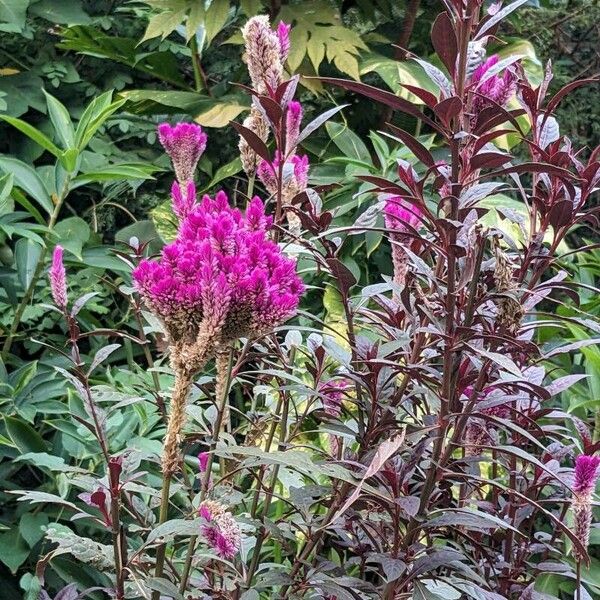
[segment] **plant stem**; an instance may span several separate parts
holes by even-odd
[[[199,50],[196,37],[195,32],[190,41],[190,46],[193,71],[194,74],[195,90],[199,92],[205,87],[200,63],[200,59]]]
[[[224,416],[227,411],[228,405],[227,403],[232,376],[233,358],[233,349],[218,351],[216,355],[216,378],[215,393],[218,407],[217,414],[217,418],[212,431],[212,439],[209,446],[210,450],[209,456],[204,474],[201,482],[200,497],[200,504],[203,502],[208,492],[213,461],[213,452],[219,438],[224,420]],[[197,540],[197,536],[192,536],[189,541],[187,550],[186,557],[179,588],[179,592],[183,594],[187,586],[191,569],[194,551]]]

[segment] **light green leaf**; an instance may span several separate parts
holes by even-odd
[[[43,148],[58,158],[61,154],[61,150],[42,132],[23,120],[5,115],[0,115],[0,119],[5,121],[26,135]]]
[[[63,144],[65,150],[75,146],[75,134],[73,124],[70,118],[69,113],[65,106],[57,99],[43,90],[46,97],[48,112],[56,133]]]
[[[15,259],[18,278],[24,289],[28,288],[33,279],[35,271],[42,254],[42,247],[37,243],[27,238],[23,238],[18,240],[15,246]]]
[[[86,221],[79,217],[70,217],[59,222],[55,227],[53,231],[59,244],[74,255],[80,260],[82,260],[82,251],[84,244],[90,239],[90,228]]]
[[[13,443],[21,453],[34,452],[44,452],[47,450],[45,442],[39,434],[28,424],[19,418],[6,416],[5,421],[6,428],[8,435]]]
[[[50,215],[53,211],[53,205],[49,193],[35,169],[23,162],[15,158],[8,156],[0,155],[0,170],[6,173],[13,173],[15,185],[19,187],[38,202],[45,211]]]
[[[13,32],[20,32],[25,24],[26,18],[26,12],[29,5],[29,0],[0,0],[0,31]]]
[[[326,123],[326,129],[332,141],[341,151],[345,156],[365,162],[370,163],[371,159],[368,149],[362,140],[344,124],[330,121]]]
[[[204,22],[206,33],[205,45],[208,46],[219,32],[221,31],[227,22],[230,8],[229,0],[212,0],[211,4],[206,12],[205,22]]]

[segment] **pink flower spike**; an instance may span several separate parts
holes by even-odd
[[[192,180],[198,162],[206,147],[207,137],[200,126],[193,123],[177,123],[174,127],[167,123],[163,123],[158,126],[158,133],[160,142],[171,158],[177,179],[181,183],[186,183]]]
[[[277,34],[279,41],[280,52],[280,56],[282,64],[286,61],[289,54],[290,48],[290,43],[289,34],[291,29],[291,25],[287,24],[282,21],[278,25],[277,30]]]
[[[198,454],[199,465],[199,469],[200,473],[205,473],[207,469],[209,459],[209,455],[210,456],[208,452],[202,452]]]
[[[302,107],[300,103],[296,101],[292,101],[288,104],[286,116],[286,132],[287,136],[286,147],[286,155],[291,154],[297,145],[300,132],[300,127],[302,119],[303,113]]]
[[[49,273],[50,286],[53,299],[57,307],[64,311],[67,305],[67,297],[66,274],[63,262],[63,249],[59,244],[54,248],[51,267]]]
[[[593,456],[581,455],[576,458],[575,467],[575,476],[573,489],[577,496],[584,497],[590,497],[594,491],[598,480],[600,477],[600,456]]]
[[[171,190],[173,211],[181,222],[183,221],[191,211],[196,203],[196,189],[193,181],[188,181],[185,187],[181,184],[175,181],[172,186]]]
[[[391,196],[386,199],[384,209],[385,223],[387,228],[402,233],[408,231],[407,225],[416,228],[421,222],[422,211],[417,207],[398,196]]]

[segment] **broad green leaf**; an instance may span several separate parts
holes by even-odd
[[[33,280],[34,274],[41,258],[43,249],[38,243],[26,238],[18,239],[15,245],[15,260],[18,278],[24,289],[27,289]]]
[[[91,18],[82,8],[83,3],[79,0],[40,0],[32,3],[29,11],[33,14],[46,20],[54,24],[75,25],[84,25],[91,22]]]
[[[0,115],[0,119],[2,119],[26,135],[43,148],[51,153],[56,157],[60,157],[62,151],[42,132],[23,120],[5,115]]]
[[[370,154],[367,147],[361,139],[344,124],[328,121],[325,126],[328,134],[333,142],[345,156],[362,161],[367,163],[371,162]]]
[[[194,120],[201,125],[205,127],[209,127],[218,128],[227,126],[229,122],[233,120],[242,112],[248,108],[244,105],[224,103],[222,104],[218,104],[195,117]]]
[[[205,23],[206,36],[205,45],[208,46],[219,32],[221,31],[227,22],[230,8],[229,0],[212,0],[208,9],[206,12]]]
[[[49,115],[55,130],[56,134],[63,144],[64,149],[74,148],[75,144],[75,136],[74,127],[67,109],[60,101],[48,93],[44,90],[46,98]]]
[[[11,192],[13,188],[14,180],[12,173],[6,173],[0,177],[0,214],[11,211],[9,201]]]
[[[6,429],[9,437],[20,452],[24,454],[30,452],[46,452],[47,448],[45,443],[41,436],[28,424],[19,418],[7,416],[5,420]]]
[[[360,62],[360,74],[363,75],[373,72],[377,73],[394,93],[400,97],[408,100],[414,104],[423,104],[423,101],[404,88],[403,85],[410,85],[422,88],[433,93],[439,93],[439,91],[434,85],[421,66],[411,61],[400,61],[375,54],[368,54]]]
[[[26,18],[26,12],[30,2],[29,0],[0,0],[0,31],[13,32],[20,32],[25,24]]]
[[[0,169],[5,173],[12,173],[14,177],[14,183],[39,203],[42,208],[50,215],[54,209],[50,195],[44,184],[34,168],[19,160],[10,156],[0,155]]]
[[[18,529],[15,525],[10,531],[0,534],[0,561],[6,565],[14,575],[29,555],[29,548],[27,544],[20,534]]]
[[[56,237],[59,244],[74,255],[80,260],[82,259],[82,249],[84,245],[90,238],[90,228],[86,221],[79,217],[70,217],[58,222],[54,228],[53,233]]]

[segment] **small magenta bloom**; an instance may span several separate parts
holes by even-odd
[[[209,545],[215,552],[219,556],[226,559],[233,559],[239,550],[241,545],[241,533],[239,527],[230,512],[228,512],[224,506],[216,502],[208,500],[204,502],[199,509],[199,514],[207,523],[201,526],[201,534]]]
[[[334,417],[339,417],[342,409],[342,405],[348,386],[347,380],[340,379],[342,380],[331,380],[320,385],[319,390],[323,396],[322,400],[324,409],[326,413]]]
[[[576,458],[575,469],[575,477],[573,490],[578,497],[591,497],[595,489],[597,481],[600,477],[600,456],[593,456],[581,455]]]
[[[600,477],[600,457],[596,456],[581,455],[576,458],[573,488],[574,495],[572,503],[574,515],[574,528],[576,537],[581,543],[584,549],[587,550],[589,543],[590,533],[593,516],[592,509],[592,498],[597,482]],[[579,548],[574,547],[573,553],[574,557],[577,561],[581,561],[586,558],[584,554],[580,552]]]
[[[412,228],[417,228],[422,221],[422,211],[416,206],[406,201],[398,196],[390,196],[385,200],[384,207],[384,218],[386,227],[391,230],[390,238],[392,243],[392,259],[394,270],[393,281],[397,289],[394,290],[393,296],[397,302],[399,298],[399,288],[404,286],[408,269],[407,255],[401,244],[411,240],[405,234]]]
[[[196,189],[193,181],[189,181],[185,184],[174,181],[171,189],[172,203],[173,211],[181,222],[192,210],[196,203]]]
[[[209,331],[215,342],[227,343],[240,337],[253,337],[267,333],[294,314],[304,287],[296,272],[295,261],[285,256],[277,245],[266,236],[273,220],[265,214],[263,203],[256,197],[249,203],[245,216],[239,209],[230,207],[226,194],[220,192],[213,198],[206,196],[195,206],[181,223],[177,239],[163,248],[160,260],[143,260],[133,272],[134,283],[147,305],[162,321],[172,340],[195,341],[200,330]]]
[[[63,248],[58,244],[53,251],[52,262],[49,272],[49,277],[52,296],[56,306],[62,310],[65,310],[67,305],[67,297],[66,274],[63,262]]]
[[[286,133],[287,137],[286,150],[286,155],[291,154],[294,150],[298,143],[303,112],[300,102],[292,101],[288,105],[286,115]]]
[[[507,68],[502,75],[498,74],[489,75],[489,71],[499,62],[499,58],[496,54],[489,58],[474,71],[471,80],[473,89],[476,93],[473,98],[472,106],[475,117],[485,108],[495,103],[505,107],[516,89],[516,79],[513,69]]]
[[[186,184],[193,179],[194,172],[198,162],[206,147],[207,137],[200,126],[193,123],[177,123],[174,127],[167,123],[163,123],[158,126],[158,131],[159,139],[165,150],[171,158],[176,175],[177,180],[182,184]]]
[[[286,62],[290,49],[290,43],[289,34],[291,29],[291,25],[287,24],[282,21],[278,25],[277,30],[277,34],[279,42],[280,58],[282,65]]]
[[[307,188],[308,182],[309,161],[307,156],[292,155],[283,165],[282,174],[282,194],[284,203],[288,203],[298,194]],[[279,152],[271,163],[264,160],[259,164],[257,171],[257,175],[269,193],[275,195],[278,190],[278,178],[280,165],[282,160]]]
[[[198,454],[199,465],[199,469],[200,473],[205,473],[207,469],[210,454],[207,452],[202,452]]]

